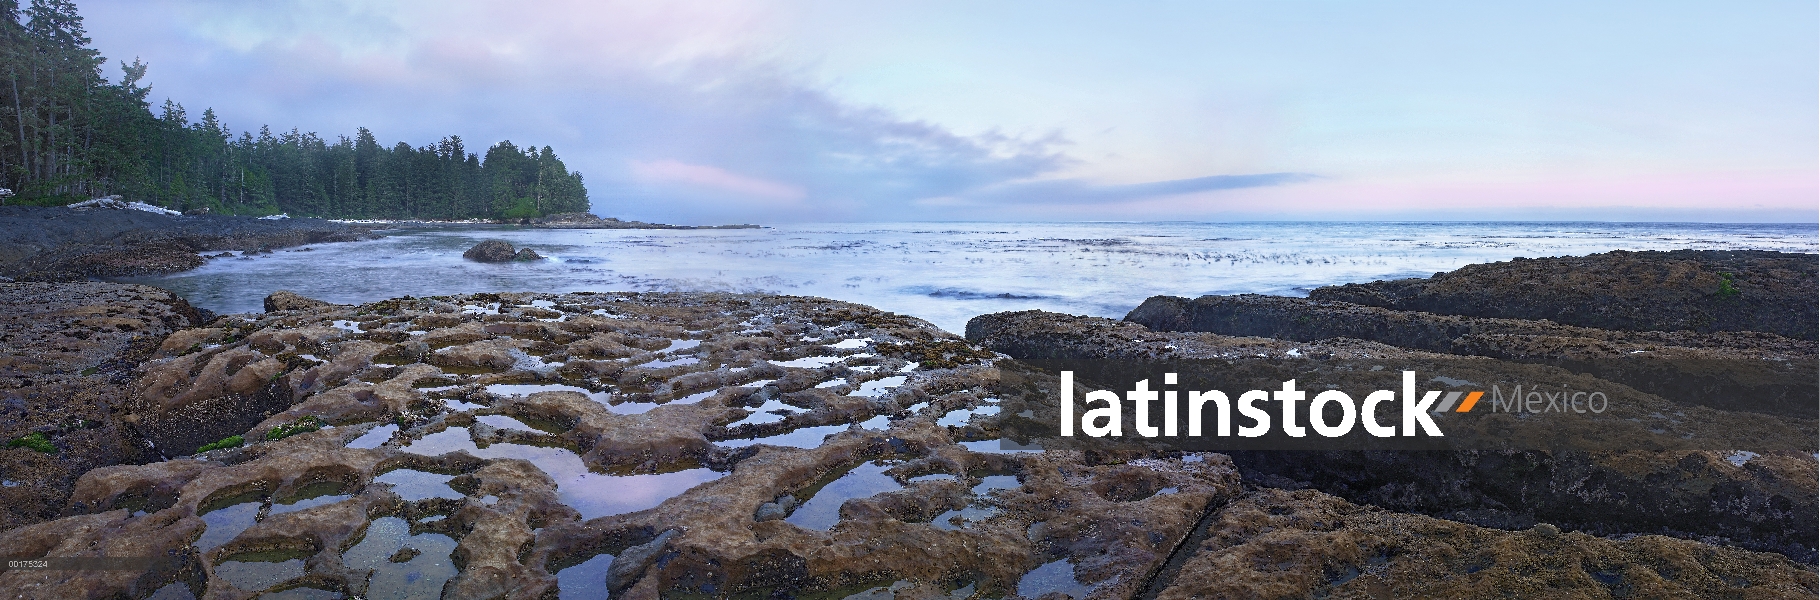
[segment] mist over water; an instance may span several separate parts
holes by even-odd
[[[1000,311],[1034,309],[1119,318],[1149,296],[1254,293],[1300,296],[1322,285],[1430,275],[1471,264],[1529,257],[1580,255],[1613,250],[1742,249],[1820,253],[1820,229],[1808,224],[1430,223],[887,223],[883,224],[805,224],[750,230],[548,230],[504,226],[412,225],[382,232],[386,237],[372,241],[315,245],[247,257],[216,258],[199,269],[174,275],[126,280],[174,290],[196,305],[218,312],[259,312],[263,297],[280,288],[336,303],[362,303],[393,297],[508,291],[728,291],[810,295],[860,303],[921,318],[958,334],[973,315]],[[536,263],[484,264],[463,260],[460,253],[485,239],[502,239],[550,258]]]

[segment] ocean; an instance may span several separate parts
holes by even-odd
[[[1253,293],[1298,296],[1323,285],[1431,275],[1472,264],[1528,257],[1579,255],[1616,250],[1753,249],[1820,253],[1820,229],[1812,224],[1559,223],[1168,223],[917,223],[797,224],[745,230],[549,230],[504,226],[411,224],[384,231],[382,239],[291,248],[265,254],[212,259],[199,269],[165,276],[127,279],[176,291],[195,305],[218,312],[259,312],[264,296],[281,289],[336,303],[362,303],[394,297],[506,291],[732,291],[816,296],[854,302],[924,319],[948,331],[962,333],[969,317],[991,312],[1034,309],[1119,318],[1150,296]],[[462,251],[489,238],[536,250],[548,259],[533,263],[484,264],[463,260]]]

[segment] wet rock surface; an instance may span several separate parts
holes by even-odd
[[[1266,598],[1497,597],[1606,598],[1617,597],[1734,597],[1801,598],[1817,594],[1814,570],[1781,557],[1654,535],[1602,538],[1541,524],[1519,531],[1499,530],[1354,504],[1313,490],[1291,491],[1260,488],[1223,507],[1208,525],[1191,556],[1155,598],[1170,600],[1228,597]]]
[[[530,248],[515,249],[510,243],[499,240],[486,240],[472,247],[463,253],[463,258],[477,262],[494,263],[537,261],[543,260],[543,257]]]
[[[1597,535],[1666,534],[1777,552],[1811,564],[1820,527],[1808,513],[1820,512],[1820,489],[1812,447],[1817,425],[1814,418],[1680,404],[1612,382],[1550,366],[1414,350],[1345,338],[1308,342],[1190,332],[1157,332],[1127,321],[1026,311],[983,315],[969,322],[968,339],[1016,358],[1139,361],[1217,359],[1250,379],[1229,381],[1215,389],[1242,390],[1298,378],[1338,385],[1340,389],[1395,389],[1389,374],[1405,368],[1424,373],[1446,373],[1466,390],[1531,381],[1607,391],[1611,408],[1600,414],[1553,415],[1484,414],[1450,425],[1450,435],[1508,441],[1510,446],[1439,451],[1331,450],[1227,452],[1249,482],[1278,487],[1318,489],[1353,501],[1499,528],[1526,527],[1540,521]],[[1737,453],[1767,442],[1777,451]],[[1395,366],[1382,372],[1358,368],[1366,363]]]
[[[511,262],[515,256],[515,249],[510,243],[500,240],[486,240],[472,247],[463,253],[463,258],[479,262],[494,263]]]
[[[1623,384],[1685,404],[1699,404],[1729,409],[1813,416],[1820,389],[1809,375],[1817,371],[1816,342],[1751,331],[1694,332],[1626,331],[1562,325],[1547,321],[1467,317],[1371,307],[1342,302],[1248,294],[1229,296],[1205,296],[1193,299],[1165,296],[1151,297],[1124,318],[1154,331],[1193,331],[1309,342],[1334,338],[1364,339],[1404,348],[1557,366]]]
[[[0,444],[0,498],[0,529],[56,517],[79,476],[91,468],[159,459],[158,453],[138,431],[126,401],[135,367],[151,356],[169,333],[201,324],[202,315],[173,293],[152,287],[94,282],[72,283],[0,283],[0,342]],[[30,439],[42,440],[37,444],[13,443]]]
[[[329,306],[329,303],[307,297],[285,290],[281,290],[268,295],[263,301],[263,307],[266,312],[272,312],[298,310],[304,310]]]
[[[1612,410],[1595,418],[1550,418],[1541,415],[1482,415],[1456,425],[1464,436],[1491,434],[1512,446],[1436,451],[1229,451],[1247,482],[1285,489],[1318,489],[1352,502],[1502,529],[1523,529],[1542,522],[1592,536],[1665,535],[1782,554],[1806,565],[1815,563],[1816,527],[1805,515],[1816,503],[1815,454],[1806,438],[1815,427],[1815,341],[1763,332],[1792,330],[1770,311],[1738,307],[1742,319],[1720,327],[1675,327],[1683,331],[1647,331],[1652,325],[1690,323],[1622,320],[1632,313],[1573,313],[1615,302],[1665,315],[1704,315],[1711,298],[1686,291],[1706,274],[1727,273],[1732,286],[1752,272],[1753,292],[1766,305],[1791,306],[1796,317],[1815,295],[1813,256],[1769,253],[1613,253],[1604,255],[1480,265],[1422,280],[1328,287],[1306,299],[1253,295],[1151,298],[1120,322],[1034,311],[977,316],[966,328],[967,339],[1015,358],[1072,358],[1150,362],[1204,357],[1258,380],[1304,378],[1364,389],[1392,389],[1392,382],[1373,382],[1366,365],[1383,364],[1448,375],[1426,383],[1466,390],[1542,382],[1568,389],[1602,389],[1614,398]],[[1551,295],[1593,300],[1548,303],[1561,314],[1536,315],[1524,306]],[[1531,319],[1561,316],[1623,327],[1603,329]],[[1609,294],[1602,297],[1576,286],[1596,280]],[[1776,450],[1757,453],[1746,449],[1773,440]],[[1527,288],[1525,295],[1512,295],[1506,284]],[[1676,284],[1662,284],[1663,273],[1676,273]],[[1437,315],[1441,312],[1523,317]],[[1401,307],[1352,304],[1334,298]]]
[[[169,273],[196,268],[207,261],[197,253],[227,250],[253,252],[317,243],[362,240],[373,236],[368,228],[314,219],[266,219],[217,215],[192,215],[170,216],[137,210],[75,209],[60,207],[0,206],[0,263],[0,275],[22,281],[74,281],[97,277],[128,277]]]
[[[1321,287],[1310,292],[1311,299],[1461,316],[1551,320],[1562,324],[1630,331],[1759,331],[1810,341],[1820,332],[1820,302],[1814,291],[1820,288],[1820,262],[1814,255],[1761,251],[1617,251],[1586,256],[1531,259],[1472,265],[1424,279],[1410,279]]]
[[[1319,486],[1314,473],[1236,463],[1225,454],[1135,449],[1012,451],[999,446],[996,419],[1016,363],[913,318],[823,299],[733,294],[477,294],[333,305],[282,292],[268,299],[269,313],[172,322],[122,372],[120,413],[168,455],[89,469],[49,514],[13,524],[0,535],[0,554],[16,557],[164,556],[153,570],[0,572],[0,592],[29,597],[144,597],[157,593],[239,599],[275,592],[368,597],[547,598],[566,593],[620,597],[1106,598],[1306,595],[1325,588],[1360,596],[1391,576],[1397,587],[1469,596],[1488,589],[1783,594],[1815,590],[1813,565],[1739,547],[1773,542],[1761,531],[1782,530],[1784,543],[1816,528],[1812,455],[1762,454],[1735,468],[1724,455],[1673,463],[1690,475],[1662,471],[1664,451],[1555,461],[1549,473],[1580,469],[1580,479],[1542,474],[1505,484],[1493,458],[1451,471],[1429,464],[1384,474],[1404,487],[1358,480],[1356,492],[1270,489]],[[1310,360],[1312,356],[1456,361],[1451,355],[1349,339],[1314,342],[1151,331],[1134,323],[1029,312],[979,319],[968,335],[1008,353],[1133,358],[1185,355]],[[1674,504],[1581,500],[1615,523],[1643,523],[1600,539],[1564,520],[1490,528],[1467,523],[1521,517],[1488,508],[1511,497],[1575,497],[1550,486],[1660,491],[1663,476],[1679,477]],[[1639,419],[1623,435],[1645,436],[1653,425],[1715,435],[1811,437],[1816,433],[1770,415],[1690,407],[1671,424],[1648,415],[1676,407],[1657,396],[1631,391],[1619,419]],[[1723,526],[1659,532],[1638,507],[1692,512],[1681,520],[1733,519]],[[1487,379],[1505,368],[1587,378],[1557,368],[1477,358]],[[1694,505],[1720,487],[1733,492],[1724,508]],[[1436,481],[1482,469],[1443,495]],[[1589,566],[1558,574],[1538,569],[1569,564],[1572,557]],[[229,435],[242,443],[195,453]]]
[[[1003,453],[966,435],[980,424],[938,425],[947,414],[993,406],[998,373],[991,356],[921,321],[860,306],[811,298],[702,294],[481,294],[335,306],[275,295],[273,313],[227,316],[170,334],[133,373],[132,413],[155,425],[144,429],[175,447],[232,433],[245,444],[142,465],[118,465],[88,471],[62,508],[65,516],[0,535],[0,553],[12,556],[169,556],[152,573],[5,571],[0,589],[44,596],[143,595],[178,586],[204,597],[238,598],[291,588],[376,597],[543,598],[558,592],[560,573],[611,556],[588,585],[628,597],[847,594],[885,587],[907,597],[1015,595],[1031,570],[1063,560],[1075,585],[1097,597],[1128,597],[1143,589],[1207,509],[1241,493],[1238,471],[1220,455],[1134,457],[1109,463],[1069,452]],[[234,397],[267,397],[268,405],[222,403]]]

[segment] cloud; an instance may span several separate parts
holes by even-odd
[[[959,193],[1054,172],[1072,160],[1056,150],[1067,142],[1053,133],[1030,138],[992,133],[970,136],[874,107],[845,103],[769,56],[762,41],[769,16],[760,10],[723,11],[718,3],[684,3],[658,8],[643,2],[553,2],[535,7],[472,2],[434,3],[407,1],[373,7],[328,3],[228,4],[96,2],[83,6],[99,46],[108,57],[143,55],[151,65],[154,103],[170,96],[196,114],[209,105],[236,129],[299,127],[332,138],[367,126],[386,142],[402,139],[417,146],[459,133],[473,153],[506,138],[522,145],[552,145],[570,168],[584,173],[597,214],[641,219],[689,222],[941,218],[914,200]]]
[[[226,123],[240,130],[296,127],[332,138],[367,126],[387,144],[398,139],[419,146],[456,133],[473,153],[507,139],[521,146],[552,146],[572,169],[584,172],[596,214],[675,222],[956,219],[954,209],[929,199],[955,198],[994,204],[1116,204],[1129,199],[1288,183],[1302,176],[1291,174],[1218,176],[1128,185],[1102,185],[1055,177],[1082,162],[1064,151],[1071,143],[1060,132],[965,134],[885,109],[843,101],[774,55],[768,43],[777,36],[776,11],[750,6],[729,10],[715,2],[652,3],[555,1],[523,5],[409,0],[377,4],[326,2],[245,3],[92,1],[83,6],[99,48],[110,57],[144,56],[150,64],[154,103],[167,97],[185,104],[192,115],[211,105]]]
[[[650,183],[672,183],[723,191],[735,194],[778,200],[794,201],[804,199],[805,190],[799,186],[735,174],[716,167],[690,164],[667,159],[652,161],[631,160],[631,170],[635,177]]]
[[[1314,175],[1302,173],[1266,173],[1242,175],[1221,175],[1131,184],[1097,184],[1077,179],[1048,180],[1029,182],[1014,182],[996,185],[964,195],[963,199],[979,203],[1012,204],[1103,204],[1214,191],[1285,185],[1319,179]]]

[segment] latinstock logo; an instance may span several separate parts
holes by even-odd
[[[1275,431],[1290,438],[1306,438],[1310,431],[1320,437],[1339,438],[1361,429],[1372,437],[1445,437],[1436,416],[1468,413],[1485,406],[1489,412],[1526,413],[1564,412],[1603,413],[1610,404],[1604,393],[1516,386],[1506,396],[1503,388],[1493,385],[1490,391],[1418,391],[1416,371],[1403,370],[1401,390],[1374,390],[1357,400],[1342,390],[1323,390],[1311,396],[1292,379],[1283,381],[1280,390],[1250,390],[1233,397],[1220,390],[1177,390],[1178,373],[1163,373],[1162,387],[1153,390],[1149,379],[1139,380],[1123,395],[1107,390],[1088,391],[1076,406],[1074,371],[1060,371],[1059,435],[1096,437],[1125,437],[1127,404],[1133,414],[1129,420],[1137,436],[1145,438],[1197,437],[1262,437]],[[1401,418],[1386,422],[1379,417],[1393,409]]]

